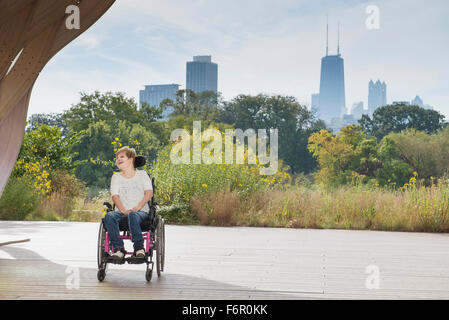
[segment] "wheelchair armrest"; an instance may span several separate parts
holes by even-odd
[[[106,212],[113,211],[113,209],[112,205],[108,202],[104,202],[103,205],[106,209],[108,211]]]

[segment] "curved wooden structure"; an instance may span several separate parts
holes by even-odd
[[[40,72],[46,64],[54,55],[98,20],[116,0],[0,0],[0,145],[2,149],[0,153],[0,197],[13,168],[19,152],[23,138],[29,101],[33,85]],[[67,29],[66,20],[69,16],[66,12],[66,8],[70,5],[78,5],[80,13],[80,29]]]

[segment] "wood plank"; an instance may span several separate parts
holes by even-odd
[[[0,299],[127,299],[324,299],[449,299],[449,258],[443,252],[449,244],[449,235],[416,233],[267,228],[232,228],[166,225],[166,268],[159,279],[154,271],[151,283],[144,281],[145,265],[110,266],[105,280],[101,284],[96,278],[96,247],[98,223],[36,222],[0,222],[0,241],[7,241],[8,234],[17,238],[31,237],[31,242],[0,247],[13,259],[0,259]],[[380,267],[380,289],[368,289],[365,284],[367,276],[365,269],[370,263]],[[80,289],[67,289],[66,284],[68,272],[78,267]],[[64,241],[54,241],[63,237]]]

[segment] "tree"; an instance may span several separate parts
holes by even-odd
[[[149,165],[157,157],[157,151],[160,147],[160,143],[156,136],[139,124],[135,124],[129,123],[125,120],[120,120],[117,125],[112,126],[104,120],[95,123],[91,123],[86,131],[86,133],[76,150],[79,152],[79,158],[85,160],[79,166],[76,171],[76,176],[85,182],[89,186],[95,186],[101,188],[108,188],[110,183],[110,179],[114,171],[118,170],[115,165],[115,151],[122,146],[127,145],[136,149],[137,154],[145,156]]]
[[[96,91],[91,94],[81,93],[80,101],[62,114],[63,123],[69,128],[70,132],[86,132],[80,143],[74,150],[78,155],[74,158],[81,163],[75,173],[77,177],[85,182],[89,186],[96,186],[102,188],[107,188],[115,165],[113,161],[115,155],[113,142],[118,138],[120,144],[136,147],[137,151],[146,156],[149,163],[156,158],[157,149],[161,146],[161,142],[167,137],[165,125],[157,120],[161,117],[162,108],[151,106],[145,103],[139,108],[133,98],[126,97],[124,93],[119,92],[113,93],[109,92],[103,93]]]
[[[151,128],[151,124],[155,122],[161,115],[161,110],[157,107],[149,106],[145,104],[139,109],[137,104],[133,98],[127,98],[124,93],[120,92],[113,93],[109,92],[102,94],[96,91],[92,94],[81,93],[80,102],[73,106],[62,115],[63,121],[72,131],[77,132],[88,129],[90,123],[95,123],[99,121],[104,121],[112,126],[117,125],[119,121],[124,120],[130,123],[134,123],[139,124],[149,129]]]
[[[68,134],[68,127],[64,122],[62,117],[62,113],[42,113],[38,114],[34,114],[30,116],[28,126],[26,127],[26,131],[29,132],[36,130],[38,126],[45,125],[52,127],[59,127],[62,131],[62,135],[65,136]]]
[[[407,129],[413,128],[417,130],[423,131],[429,134],[435,133],[445,126],[444,120],[444,116],[437,111],[424,109],[418,106],[400,105],[389,105],[387,106],[379,107],[373,113],[372,118],[367,115],[363,115],[359,122],[363,129],[369,136],[373,136],[380,140],[391,132],[395,132],[397,133]]]
[[[311,172],[316,166],[316,162],[307,149],[307,140],[310,134],[319,130],[325,128],[324,122],[317,120],[314,114],[305,107],[300,105],[294,97],[277,95],[275,96],[269,96],[262,94],[256,96],[244,95],[238,96],[229,102],[225,103],[219,117],[220,121],[225,123],[232,124],[237,128],[244,130],[251,128],[256,130],[261,129],[266,129],[268,134],[269,128],[278,129],[279,141],[279,157],[290,167],[292,172]]]
[[[167,108],[173,108],[173,112],[168,116],[171,118],[181,115],[187,117],[192,117],[203,120],[217,120],[220,113],[220,107],[222,103],[222,98],[220,93],[216,93],[212,91],[204,91],[200,93],[196,93],[189,89],[184,90],[178,90],[176,94],[175,100],[167,99],[161,102],[160,106],[163,110]]]
[[[319,166],[319,170],[317,174],[317,180],[324,185],[336,186],[352,183],[376,183],[382,186],[388,185],[401,186],[408,181],[412,172],[411,167],[402,158],[400,150],[397,146],[393,139],[386,137],[379,146],[375,137],[367,137],[360,126],[350,125],[342,128],[337,137],[326,130],[315,133],[310,136],[308,148],[318,160]]]
[[[379,158],[382,162],[382,168],[375,173],[376,179],[380,186],[385,186],[390,185],[394,187],[400,187],[409,181],[409,179],[414,171],[410,165],[404,159],[400,151],[396,142],[390,136],[386,136],[381,141],[378,154],[379,154]]]
[[[360,143],[360,137],[355,137],[355,134],[359,136],[362,134],[358,127],[354,127],[347,131],[344,126],[339,133],[343,136],[336,136],[326,130],[321,130],[318,132],[311,134],[308,140],[308,149],[317,160],[319,165],[319,170],[316,175],[318,182],[332,186],[336,186],[345,184],[351,181],[352,173],[356,167],[356,159],[357,155],[356,146],[351,143]]]
[[[26,162],[36,162],[46,157],[49,161],[50,169],[57,169],[66,170],[73,172],[80,162],[76,160],[78,154],[75,150],[80,143],[84,135],[84,131],[79,132],[68,136],[63,136],[62,131],[59,127],[51,127],[45,124],[43,125],[36,125],[35,130],[31,131],[25,133],[23,141],[18,158]]]
[[[400,133],[394,133],[390,134],[384,138],[392,141],[398,150],[401,158],[404,161],[410,166],[411,170],[417,172],[419,178],[425,179],[429,182],[431,177],[440,177],[449,172],[449,127],[445,127],[436,134],[431,135],[414,129],[410,129]]]

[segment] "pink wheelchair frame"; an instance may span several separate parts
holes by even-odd
[[[144,240],[145,246],[145,253],[149,254],[151,248],[152,249],[153,249],[154,241],[150,235],[150,231],[145,231],[147,232],[142,232],[142,236]],[[109,247],[110,238],[109,240],[109,234],[110,233],[106,232],[104,251],[107,254],[109,254],[111,249],[111,252],[114,252],[114,247],[113,249],[112,243]],[[127,240],[132,240],[132,237],[127,235],[120,235],[120,239]],[[126,251],[126,254],[131,255],[134,253],[132,252]]]

